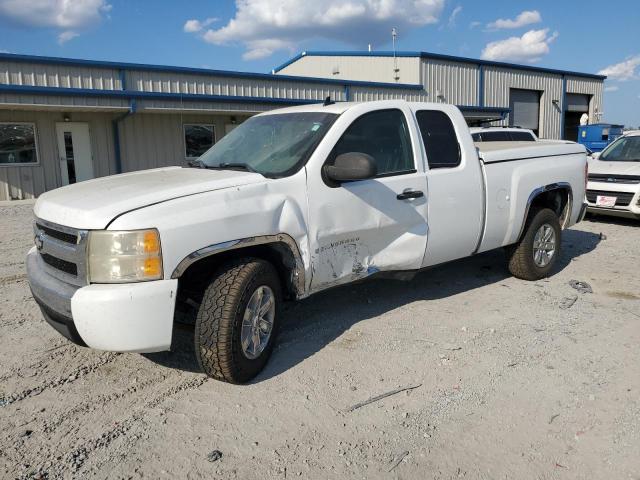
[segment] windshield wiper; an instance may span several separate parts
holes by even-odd
[[[246,163],[236,162],[223,162],[218,165],[212,166],[208,166],[205,168],[220,169],[239,169],[254,173],[261,173],[256,171],[253,167]]]
[[[192,160],[188,161],[188,166],[191,168],[208,168],[208,167],[205,163],[198,159],[194,160]]]

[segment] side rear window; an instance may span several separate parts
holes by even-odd
[[[512,137],[510,135],[508,131],[491,131],[482,133],[482,137],[483,141],[512,141]]]
[[[416,113],[416,116],[425,148],[430,169],[441,168],[451,168],[460,165],[461,155],[460,148],[453,124],[449,116],[442,111],[432,110],[421,110]]]
[[[511,137],[513,141],[535,141],[535,140],[531,133],[523,131],[511,131]]]
[[[347,129],[335,146],[329,159],[329,164],[333,163],[338,155],[356,152],[368,154],[375,159],[378,171],[378,176],[390,175],[415,171],[412,148],[405,115],[399,110],[391,109],[367,113],[356,119]]]

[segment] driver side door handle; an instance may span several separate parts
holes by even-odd
[[[405,191],[399,194],[395,197],[399,200],[413,199],[418,198],[424,197],[424,193],[422,191],[416,190],[408,190],[410,191]]]

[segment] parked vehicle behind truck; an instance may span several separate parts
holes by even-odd
[[[592,213],[607,215],[640,219],[640,131],[629,131],[611,143],[601,152],[595,153],[589,161],[590,169],[587,194],[588,211]]]
[[[102,350],[140,352],[169,350],[175,313],[195,305],[195,353],[204,372],[217,379],[237,383],[246,382],[262,370],[274,346],[283,301],[299,299],[334,286],[360,280],[381,272],[414,271],[505,246],[509,270],[520,279],[534,280],[547,276],[559,259],[562,230],[581,220],[584,210],[586,154],[583,147],[573,143],[517,142],[490,142],[476,149],[461,112],[451,105],[386,101],[365,103],[318,104],[277,110],[252,117],[218,142],[190,168],[172,167],[124,174],[80,183],[43,194],[34,206],[36,243],[27,256],[28,277],[33,294],[49,324],[76,343]]]

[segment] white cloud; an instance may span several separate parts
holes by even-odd
[[[527,32],[520,37],[513,37],[503,40],[491,42],[482,50],[481,58],[489,60],[518,61],[533,63],[538,61],[550,51],[549,45],[559,36],[556,31],[552,35],[548,35],[550,29],[542,29],[540,30],[531,30]]]
[[[74,38],[80,35],[79,34],[79,33],[69,30],[62,32],[58,37],[58,43],[61,45]]]
[[[524,26],[542,22],[541,14],[536,10],[531,11],[523,11],[514,19],[498,19],[491,23],[487,24],[487,29],[491,30],[508,29],[513,29],[520,28]]]
[[[640,55],[636,55],[627,58],[625,61],[611,65],[599,71],[598,74],[605,75],[610,79],[624,81],[633,79],[637,77],[636,69],[640,66]]]
[[[63,31],[58,35],[58,40],[61,44],[79,35],[79,31],[84,30],[100,22],[107,16],[112,7],[104,0],[0,0],[0,18],[14,25],[33,28],[34,27],[55,28]]]
[[[609,85],[611,86],[606,86],[604,89],[605,92],[614,92],[619,90],[619,87],[616,85]]]
[[[459,15],[463,8],[462,6],[456,6],[453,10],[449,17],[448,22],[448,27],[451,28],[455,27],[456,17]]]
[[[195,19],[191,19],[186,22],[185,23],[183,28],[185,32],[190,33],[194,33],[199,32],[210,25],[218,20],[218,18],[212,17],[202,21]]]
[[[481,23],[483,22],[476,21],[472,21],[469,25],[470,28],[472,29],[477,27],[483,24]]]
[[[236,14],[225,26],[218,29],[209,29],[200,33],[205,41],[218,45],[242,43],[247,50],[242,57],[248,60],[266,57],[279,50],[294,50],[303,42],[320,38],[335,40],[363,48],[368,44],[376,45],[389,43],[391,39],[391,28],[396,27],[401,35],[411,29],[430,24],[437,23],[445,4],[445,0],[326,0],[322,2],[302,2],[298,0],[236,0]]]

